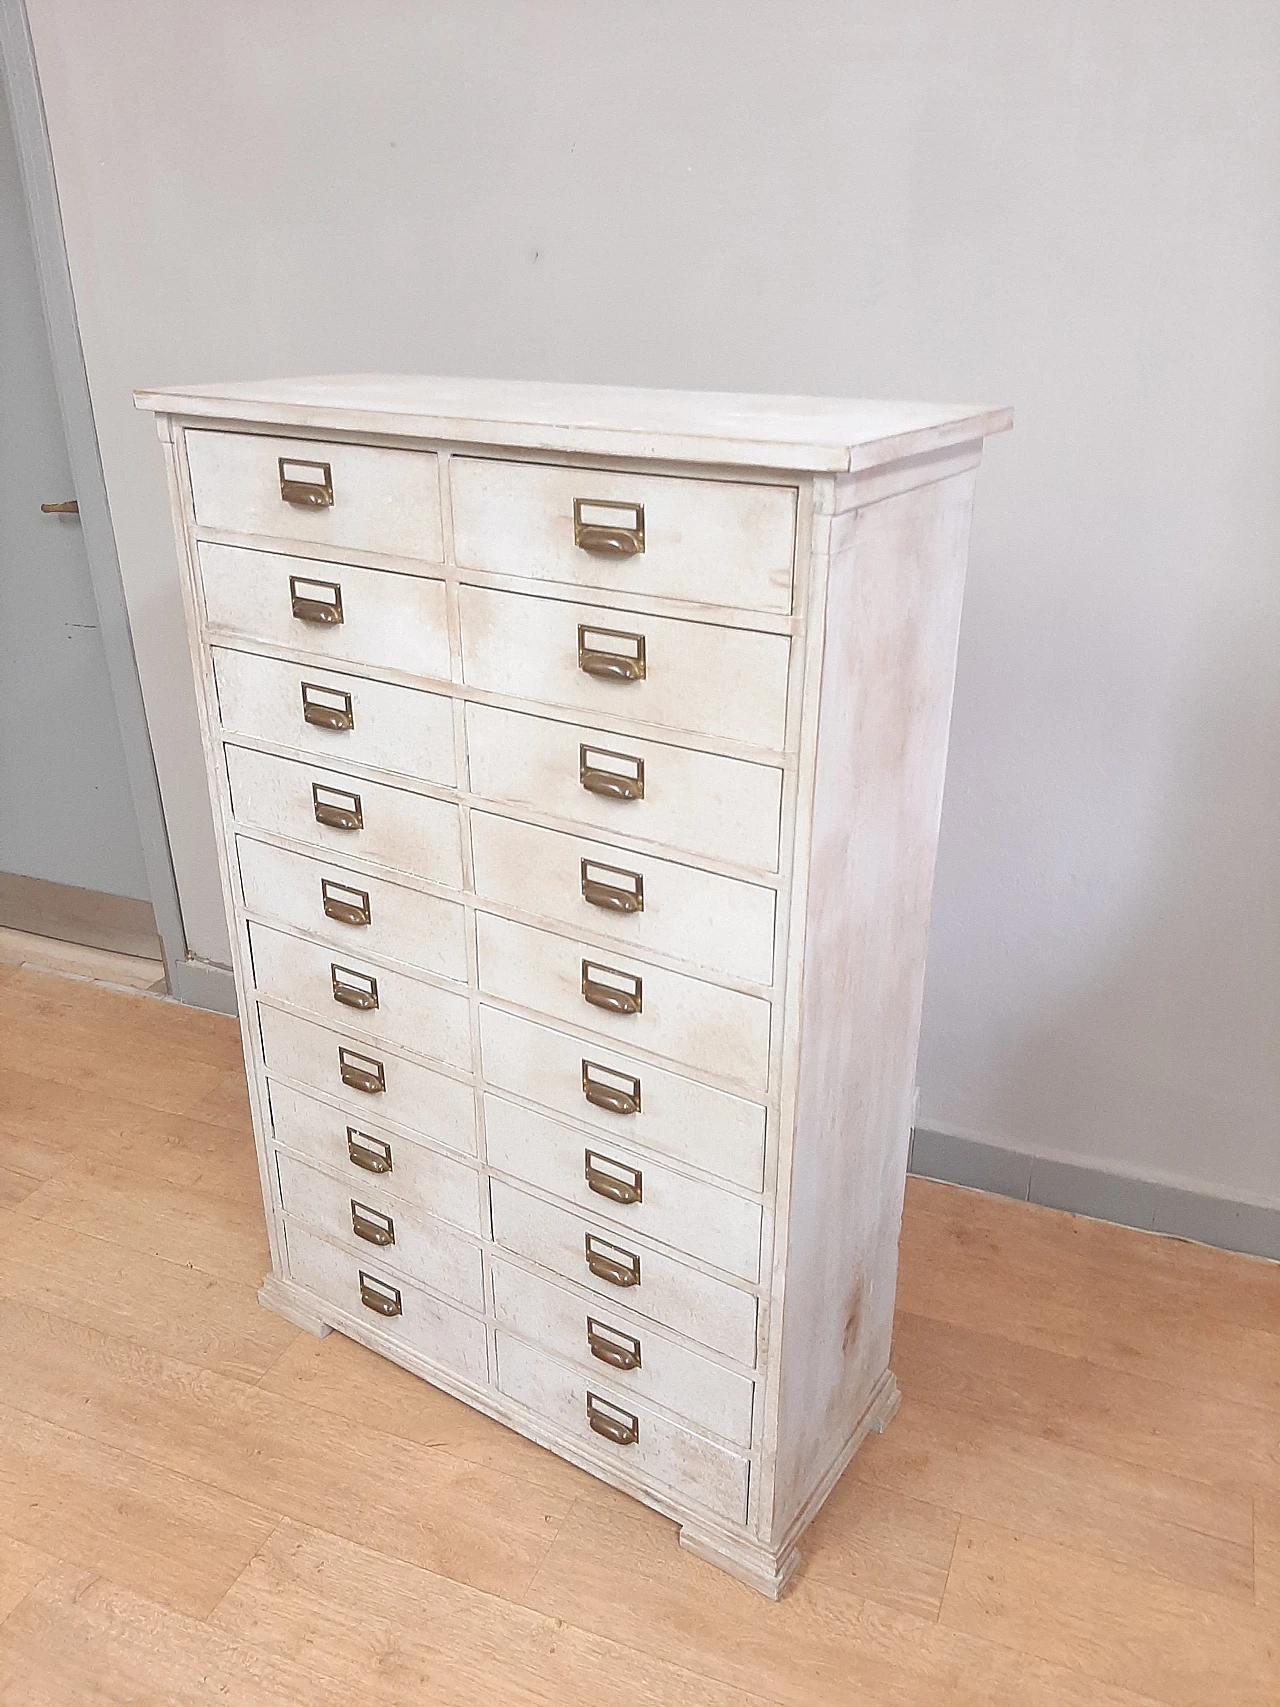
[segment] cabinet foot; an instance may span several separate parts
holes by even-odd
[[[265,1277],[258,1294],[258,1300],[262,1305],[318,1338],[326,1337],[332,1331],[305,1299],[299,1296],[289,1284],[272,1273]]]
[[[765,1549],[746,1545],[729,1545],[682,1526],[679,1533],[679,1546],[714,1565],[771,1600],[779,1600],[799,1562],[799,1547],[793,1542],[776,1555]]]

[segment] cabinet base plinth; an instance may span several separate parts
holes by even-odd
[[[763,1548],[727,1548],[720,1542],[682,1526],[679,1533],[679,1546],[712,1564],[769,1599],[776,1600],[782,1595],[799,1561],[799,1549],[793,1542],[776,1555]]]
[[[264,1279],[258,1293],[258,1300],[265,1307],[318,1338],[323,1338],[331,1332],[330,1326],[321,1319],[307,1303],[300,1299],[289,1285],[274,1274],[269,1274]]]

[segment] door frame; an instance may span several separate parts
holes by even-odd
[[[7,94],[36,263],[54,379],[106,661],[155,918],[171,994],[187,1004],[234,1013],[234,993],[225,970],[190,956],[138,672],[101,461],[61,218],[55,171],[25,0],[0,0],[0,73]]]

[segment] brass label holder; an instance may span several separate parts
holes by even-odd
[[[645,548],[645,525],[643,504],[576,498],[573,503],[574,541],[576,547],[592,555],[606,558],[621,559],[643,553]]]
[[[351,693],[304,680],[300,684],[304,721],[311,726],[339,732],[354,730],[353,702]]]
[[[635,1414],[629,1413],[592,1393],[586,1392],[586,1414],[590,1428],[598,1434],[621,1446],[637,1445],[639,1438],[639,1419]]]
[[[393,1172],[392,1146],[389,1141],[366,1133],[355,1127],[347,1126],[346,1133],[348,1158],[352,1164],[370,1173],[384,1175]]]
[[[581,990],[585,1001],[594,1008],[620,1015],[636,1015],[643,1010],[643,981],[641,977],[584,958],[581,963]]]
[[[643,634],[595,627],[585,624],[578,624],[578,665],[580,670],[595,678],[626,683],[642,680],[647,676],[646,640]]]
[[[589,1103],[609,1112],[622,1115],[632,1115],[641,1111],[641,1085],[639,1077],[625,1074],[584,1058],[581,1063],[583,1093]]]
[[[638,1337],[627,1334],[589,1316],[585,1319],[588,1348],[592,1356],[616,1369],[626,1371],[642,1367],[641,1343]]]
[[[361,1302],[364,1307],[384,1317],[391,1318],[402,1315],[402,1297],[399,1289],[362,1270],[358,1272]]]
[[[382,1061],[366,1056],[345,1046],[339,1046],[338,1053],[341,1080],[344,1085],[367,1094],[385,1093],[386,1088],[385,1067]]]
[[[594,747],[586,743],[580,743],[580,783],[584,789],[600,797],[624,801],[642,800],[645,792],[645,763],[641,757]]]
[[[278,461],[281,500],[298,507],[314,509],[332,507],[334,500],[330,463],[280,457]]]
[[[327,918],[355,927],[368,927],[371,923],[370,894],[326,878],[321,880],[321,890],[323,911]]]
[[[312,783],[313,810],[316,822],[327,827],[350,831],[360,831],[363,827],[363,821],[361,797],[358,793],[335,789],[319,783]]]
[[[341,585],[336,582],[317,581],[306,577],[290,575],[289,582],[292,615],[295,619],[319,626],[338,626],[344,622]]]
[[[644,880],[642,874],[587,859],[581,858],[581,890],[584,900],[602,910],[626,913],[644,911]]]

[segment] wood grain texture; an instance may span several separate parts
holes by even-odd
[[[891,1431],[867,1447],[816,1518],[790,1596],[775,1607],[677,1547],[667,1521],[339,1335],[317,1342],[252,1304],[257,1266],[220,1278],[115,1239],[123,1173],[100,1169],[103,1135],[57,1072],[24,1074],[20,1111],[0,1127],[4,1146],[20,1144],[27,1124],[54,1175],[75,1167],[85,1205],[103,1183],[94,1233],[14,1210],[0,1211],[0,1363],[8,1379],[0,1421],[0,1702],[5,1707],[195,1707],[440,1701],[452,1707],[653,1700],[705,1707],[873,1702],[883,1707],[1273,1707],[1280,1625],[1280,1497],[1265,1443],[1280,1427],[1267,1361],[1213,1352],[1218,1334],[1268,1335],[1280,1298],[1280,1267],[916,1181],[908,1188],[898,1337],[907,1403]],[[173,1163],[167,1193],[142,1196],[158,1221],[175,1214],[175,1249],[189,1222],[178,1201],[247,1146],[248,1125],[209,1127],[153,1110],[142,1158]],[[1187,1374],[1135,1323],[1132,1358],[1115,1360],[1116,1294],[1135,1312],[1177,1304],[1180,1339],[1231,1372],[1231,1393],[1207,1391],[1204,1360]],[[154,1001],[108,998],[98,1039],[137,1064],[155,1051]],[[222,1068],[234,1024],[176,1010],[172,1050]],[[1018,1299],[1070,1298],[1069,1350],[1019,1336]],[[206,1191],[199,1209],[245,1265],[236,1192]],[[42,1014],[52,1056],[65,1019],[56,1000]]]

